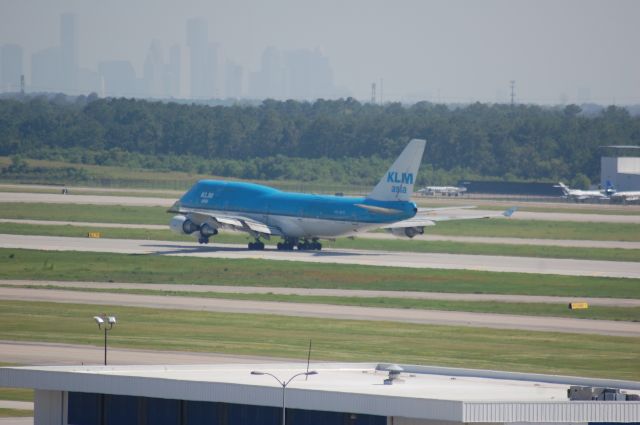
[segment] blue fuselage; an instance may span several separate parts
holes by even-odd
[[[362,229],[374,228],[413,217],[418,209],[413,202],[399,201],[378,201],[362,197],[346,197],[285,192],[266,186],[248,183],[210,180],[202,180],[195,184],[179,201],[182,207],[216,213],[249,217],[279,228],[284,235],[294,237],[332,237],[357,232]]]

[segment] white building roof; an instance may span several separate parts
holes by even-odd
[[[347,364],[328,363],[312,365],[318,374],[294,379],[286,389],[287,407],[293,408],[463,422],[640,422],[640,401],[568,401],[567,391],[571,384],[619,388],[632,393],[640,392],[640,382],[594,380],[564,377],[444,368],[405,366],[399,383],[383,385],[388,372],[376,370],[377,364]],[[281,406],[282,388],[273,377],[251,375],[252,370],[269,372],[284,380],[306,370],[306,364],[279,364],[250,365],[128,366],[68,366],[0,368],[0,387],[26,387],[45,390],[72,391],[114,394],[272,406]]]

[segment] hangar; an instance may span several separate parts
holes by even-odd
[[[601,187],[606,188],[609,181],[617,191],[635,191],[640,190],[640,157],[629,155],[640,153],[640,146],[602,146],[608,151],[613,153],[601,157]]]
[[[313,365],[313,376],[299,375],[284,388],[282,382],[307,369],[307,364],[278,363],[253,365],[125,366],[37,366],[0,368],[0,387],[23,387],[35,389],[34,425],[121,425],[280,424],[285,403],[287,425],[444,425],[484,423],[640,423],[640,382],[596,379],[421,366],[359,363],[322,363]]]

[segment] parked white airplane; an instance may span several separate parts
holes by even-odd
[[[440,211],[462,208],[441,208],[419,209],[411,200],[414,184],[424,151],[425,140],[413,139],[366,197],[346,197],[285,192],[266,186],[241,182],[206,180],[199,181],[177,201],[169,211],[175,214],[170,223],[170,227],[175,233],[195,235],[200,243],[206,243],[223,228],[246,232],[256,239],[248,244],[249,249],[262,250],[265,244],[261,241],[276,235],[284,240],[276,246],[281,250],[291,250],[295,248],[302,250],[321,250],[320,239],[333,239],[339,236],[348,236],[376,228],[384,228],[397,236],[411,238],[424,232],[424,227],[433,225],[438,221],[479,218],[513,214],[515,207],[502,213],[458,216]]]
[[[417,191],[419,193],[426,196],[433,196],[437,195],[446,196],[459,196],[468,190],[466,187],[446,186],[427,186]]]
[[[602,190],[588,190],[572,189],[567,187],[564,183],[560,182],[553,187],[558,187],[562,189],[563,195],[565,198],[573,200],[577,202],[579,201],[592,200],[608,200],[609,196],[608,191]]]
[[[617,191],[611,195],[610,200],[613,203],[623,203],[636,202],[640,201],[640,191]]]

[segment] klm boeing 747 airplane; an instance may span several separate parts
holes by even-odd
[[[246,232],[256,239],[247,248],[257,250],[265,249],[262,240],[275,236],[283,238],[277,245],[278,250],[320,250],[322,246],[319,240],[353,235],[376,228],[385,228],[397,236],[413,237],[424,232],[424,226],[434,225],[434,221],[456,219],[451,217],[434,215],[428,216],[418,215],[418,208],[411,200],[414,184],[425,147],[425,140],[412,139],[370,194],[365,197],[347,197],[285,192],[266,186],[240,182],[208,180],[200,180],[176,202],[168,212],[178,214],[170,221],[170,228],[176,233],[196,236],[201,244],[206,243],[222,229],[230,229]],[[420,210],[429,214],[447,208]],[[479,218],[482,216],[466,216],[460,218]]]

